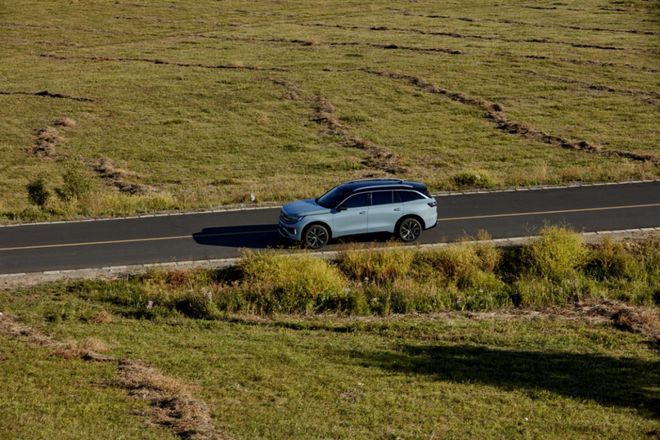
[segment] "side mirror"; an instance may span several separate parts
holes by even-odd
[[[343,205],[340,205],[336,207],[336,211],[339,212],[347,210],[347,207]]]

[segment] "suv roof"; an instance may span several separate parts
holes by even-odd
[[[341,186],[345,188],[352,193],[376,189],[413,189],[421,192],[424,194],[429,195],[425,185],[418,182],[406,181],[399,179],[366,179],[364,180],[357,180],[344,183]]]

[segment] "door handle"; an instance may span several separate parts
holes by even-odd
[[[366,211],[360,211],[359,214],[362,214],[360,215],[365,214],[366,214]]]
[[[394,211],[401,211],[401,208],[394,208]]]

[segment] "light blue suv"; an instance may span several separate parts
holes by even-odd
[[[329,243],[329,239],[352,235],[381,232],[393,233],[404,242],[412,242],[418,239],[423,230],[434,227],[437,222],[437,203],[422,183],[394,179],[352,181],[336,186],[321,197],[292,202],[282,206],[279,224],[279,232],[284,238],[303,243],[307,248],[318,249]]]

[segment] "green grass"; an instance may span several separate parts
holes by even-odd
[[[293,3],[230,1],[219,4],[210,0],[184,3],[152,2],[111,3],[98,2],[28,1],[6,6],[0,13],[3,93],[48,91],[93,100],[79,101],[13,94],[0,96],[0,221],[126,214],[156,210],[198,208],[244,202],[251,191],[261,203],[313,195],[344,179],[385,174],[368,160],[368,152],[345,146],[337,136],[328,136],[314,118],[313,108],[304,96],[323,95],[335,106],[338,118],[354,136],[377,143],[398,156],[406,177],[424,180],[434,189],[455,189],[465,185],[486,187],[658,177],[657,165],[566,150],[500,131],[476,108],[422,91],[405,83],[355,70],[365,68],[417,75],[450,90],[501,103],[511,119],[555,135],[600,144],[605,148],[658,156],[658,38],[658,33],[657,5],[639,0],[613,5],[605,0],[589,0],[578,5],[539,3],[554,9],[530,9],[527,2],[511,1],[496,5],[486,2],[370,2],[307,1]],[[29,207],[25,186],[41,176],[52,190],[66,187],[63,176],[71,169],[83,170],[93,185],[90,194],[63,199],[53,196],[44,210]],[[58,127],[60,139],[52,159],[40,159],[26,154],[34,129],[45,128],[64,116],[76,120],[75,127]],[[92,170],[100,159],[110,159],[126,183],[141,185],[145,193],[137,195],[116,192],[115,185]],[[299,86],[304,98],[296,99],[266,77],[285,79]],[[140,58],[170,62],[239,67],[228,70],[128,60]],[[459,49],[461,54],[375,47],[390,44],[406,47]],[[616,46],[620,51],[570,45]],[[244,67],[281,68],[287,71],[249,70]],[[446,33],[442,35],[418,34],[417,30]]]
[[[105,385],[114,375],[114,364],[94,364],[74,359],[64,359],[54,356],[44,349],[31,348],[21,341],[13,340],[0,336],[0,414],[0,438],[39,439],[55,438],[62,439],[111,438],[140,439],[159,439],[176,438],[165,429],[149,426],[131,413],[145,410],[145,406],[127,397],[125,393]]]
[[[66,290],[79,297],[118,306],[126,316],[150,318],[181,315],[193,318],[218,319],[223,312],[268,315],[279,313],[313,314],[327,312],[360,315],[420,312],[424,313],[457,310],[484,311],[520,307],[541,308],[574,304],[586,300],[617,300],[633,305],[651,306],[660,304],[658,289],[660,277],[660,240],[656,237],[638,241],[614,242],[607,240],[599,245],[586,246],[581,235],[565,229],[550,227],[541,231],[540,237],[523,246],[503,250],[486,241],[467,242],[436,248],[392,247],[381,249],[345,248],[334,261],[305,254],[283,255],[274,251],[245,253],[238,265],[216,270],[165,271],[154,270],[144,274],[111,281],[71,281]]]
[[[237,439],[346,438],[354,439],[471,438],[642,438],[657,426],[657,407],[660,359],[642,336],[613,329],[610,324],[543,317],[530,318],[501,315],[471,319],[457,314],[358,319],[324,315],[308,318],[280,315],[266,320],[227,315],[225,319],[210,321],[177,317],[148,320],[123,317],[121,307],[78,297],[62,285],[30,290],[0,293],[0,310],[17,314],[23,321],[60,339],[96,338],[112,346],[111,354],[147,361],[165,373],[192,385],[195,396],[209,403],[216,427]],[[28,388],[22,394],[0,393],[0,407],[9,406],[22,423],[24,438],[43,438],[42,433],[65,422],[81,429],[68,432],[70,438],[88,438],[99,429],[116,429],[112,422],[119,416],[123,427],[110,436],[133,436],[132,426],[142,423],[123,401],[121,393],[91,385],[111,374],[105,364],[48,358],[40,349],[26,349],[22,342],[1,340],[3,345],[2,389]],[[99,324],[88,318],[103,308],[115,315],[111,323]],[[69,393],[79,397],[65,409],[58,405],[57,396]],[[15,432],[7,417],[0,425],[0,436]],[[86,405],[87,390],[95,390],[94,405]],[[48,382],[47,394],[34,390],[43,380]],[[51,319],[64,310],[69,312],[64,319]],[[95,410],[110,405],[112,412]]]

